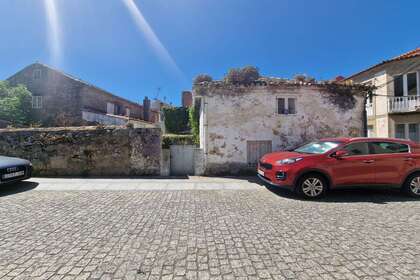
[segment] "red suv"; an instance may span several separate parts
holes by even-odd
[[[269,153],[263,156],[258,164],[258,177],[273,186],[289,188],[295,191],[303,197],[313,199],[322,196],[327,190],[341,187],[368,186],[383,186],[400,188],[408,194],[414,197],[420,197],[420,145],[408,140],[382,138],[331,138],[309,143],[290,151]]]

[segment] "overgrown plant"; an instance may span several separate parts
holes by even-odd
[[[247,67],[240,68],[236,68],[230,69],[228,73],[224,78],[225,83],[232,84],[249,84],[253,82],[254,82],[260,78],[259,69],[253,66],[245,66]]]
[[[201,74],[199,75],[195,78],[193,82],[195,86],[196,85],[197,85],[204,82],[212,82],[213,80],[213,79],[210,75],[206,74]]]
[[[307,83],[314,83],[316,82],[315,78],[312,77],[305,74],[298,74],[294,76],[294,80],[298,82]]]
[[[194,136],[192,135],[181,135],[171,134],[167,134],[162,136],[162,148],[165,149],[169,149],[171,145],[191,145],[196,144],[194,140]]]
[[[188,109],[183,107],[164,107],[163,110],[165,125],[165,127],[168,133],[178,134],[187,133],[188,133],[190,129],[189,124],[189,118]]]
[[[199,126],[200,110],[200,106],[198,102],[197,102],[190,108],[189,109],[189,123],[195,144],[199,144],[200,141],[199,136]]]

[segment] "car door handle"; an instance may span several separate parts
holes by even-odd
[[[363,163],[370,164],[370,163],[374,163],[374,160],[364,160]]]
[[[410,161],[414,160],[414,158],[405,158],[404,161]]]

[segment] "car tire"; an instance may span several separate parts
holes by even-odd
[[[417,173],[410,175],[407,179],[402,189],[404,193],[412,197],[420,198],[420,173]]]
[[[321,197],[326,193],[327,189],[327,182],[324,177],[318,174],[309,174],[302,176],[298,181],[298,182],[296,186],[296,191],[298,195],[306,199],[317,199]]]

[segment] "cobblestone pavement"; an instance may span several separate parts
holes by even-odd
[[[302,201],[287,193],[273,191],[262,186],[244,181],[245,189],[240,189],[240,180],[217,182],[224,187],[196,188],[174,187],[167,191],[155,186],[148,190],[144,186],[138,190],[123,187],[128,182],[113,180],[113,188],[92,191],[59,187],[55,189],[45,183],[25,183],[15,186],[1,187],[0,194],[0,279],[411,279],[420,279],[420,201],[412,200],[392,191],[335,191],[321,201],[314,202]],[[105,181],[89,181],[89,184],[104,184]]]

